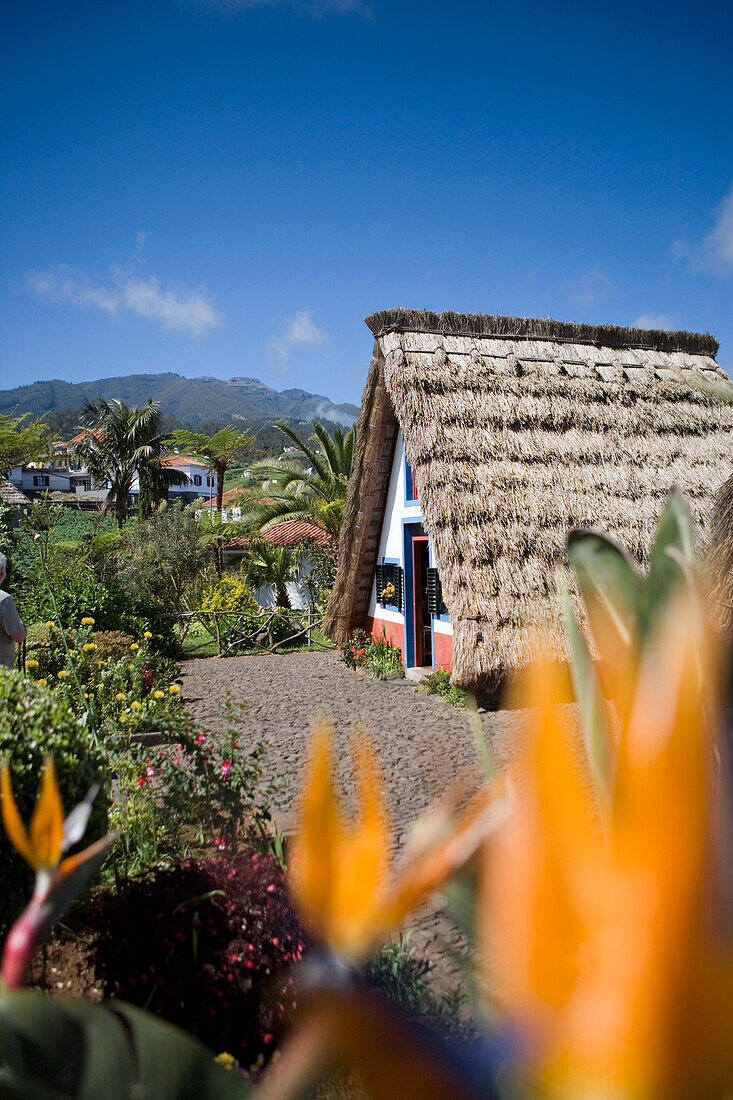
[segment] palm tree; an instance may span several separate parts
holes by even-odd
[[[216,474],[217,485],[216,504],[220,519],[223,506],[224,483],[227,471],[242,457],[256,437],[251,433],[239,430],[233,425],[228,425],[210,436],[184,429],[176,432],[174,437],[176,444],[198,458],[206,462],[210,471]],[[223,540],[219,538],[215,547],[215,560],[219,577],[223,572]]]
[[[109,482],[109,489],[103,508],[104,513],[114,511],[118,528],[122,528],[126,517],[127,502],[135,476],[139,473],[141,494],[144,486],[149,487],[183,483],[187,478],[179,471],[162,469],[160,461],[165,449],[166,438],[161,432],[162,417],[159,404],[151,400],[143,407],[130,407],[118,400],[87,400],[83,407],[83,422],[84,438],[75,446],[75,452],[86,465],[93,480],[99,483]]]
[[[241,570],[247,583],[253,590],[274,587],[276,591],[276,603],[278,607],[292,609],[287,584],[297,579],[299,568],[298,555],[290,549],[262,540],[252,541],[242,563]]]
[[[337,428],[332,437],[325,427],[317,422],[313,424],[313,436],[319,445],[319,449],[314,448],[285,423],[279,422],[276,426],[294,443],[300,453],[302,466],[287,466],[283,464],[261,463],[253,468],[269,480],[270,484],[265,488],[251,490],[247,496],[248,513],[245,522],[249,530],[256,530],[265,533],[277,524],[289,520],[304,520],[316,522],[328,532],[335,553],[346,500],[349,479],[351,474],[356,430],[352,427],[346,433]]]
[[[210,436],[188,430],[180,430],[175,433],[174,438],[177,445],[192,455],[205,462],[216,475],[217,481],[216,507],[220,514],[222,510],[225,477],[228,471],[244,454],[256,437],[251,433],[239,430],[233,425],[228,425]]]

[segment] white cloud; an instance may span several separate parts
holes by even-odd
[[[141,276],[131,269],[114,266],[107,281],[93,279],[83,271],[64,265],[57,265],[51,269],[32,274],[28,280],[29,287],[36,296],[51,302],[98,309],[112,316],[128,313],[160,324],[168,331],[198,336],[209,329],[222,326],[223,317],[212,305],[203,291],[181,286],[174,288],[164,288],[155,276]]]
[[[590,305],[598,301],[611,296],[616,292],[616,288],[608,275],[599,268],[594,268],[587,271],[567,287],[572,301],[579,305]]]
[[[641,314],[632,323],[631,327],[644,330],[677,331],[677,325],[674,319],[668,315],[662,314]]]
[[[316,346],[327,343],[329,338],[327,333],[314,324],[310,309],[303,309],[298,311],[286,321],[281,335],[270,342],[270,346],[284,363],[288,361],[291,350],[295,347]]]
[[[683,239],[676,241],[673,247],[673,253],[686,258],[694,270],[721,276],[733,275],[733,186],[716,208],[712,229],[695,245]]]

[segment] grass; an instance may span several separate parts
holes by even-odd
[[[429,693],[443,698],[448,704],[458,707],[465,707],[467,696],[465,692],[451,684],[450,674],[444,669],[440,668],[422,678],[418,688],[425,690]]]

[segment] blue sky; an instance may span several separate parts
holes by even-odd
[[[109,375],[172,370],[187,375],[252,375],[279,389],[298,386],[341,400],[359,401],[372,347],[363,316],[389,306],[488,312],[711,331],[721,340],[720,363],[733,368],[733,50],[733,10],[728,2],[583,3],[378,0],[7,0],[2,9],[2,143],[0,287],[1,386],[5,388],[42,378],[80,380]]]

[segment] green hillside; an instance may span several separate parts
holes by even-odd
[[[296,388],[278,391],[255,379],[239,377],[226,380],[205,377],[188,379],[172,373],[130,375],[71,384],[60,380],[41,381],[0,392],[0,413],[17,410],[37,415],[78,409],[88,397],[116,398],[130,405],[141,405],[150,398],[160,403],[164,413],[179,422],[192,425],[217,424],[237,419],[260,424],[279,418],[304,422],[316,419],[349,426],[358,414],[358,408],[350,404],[334,404],[328,398]]]

